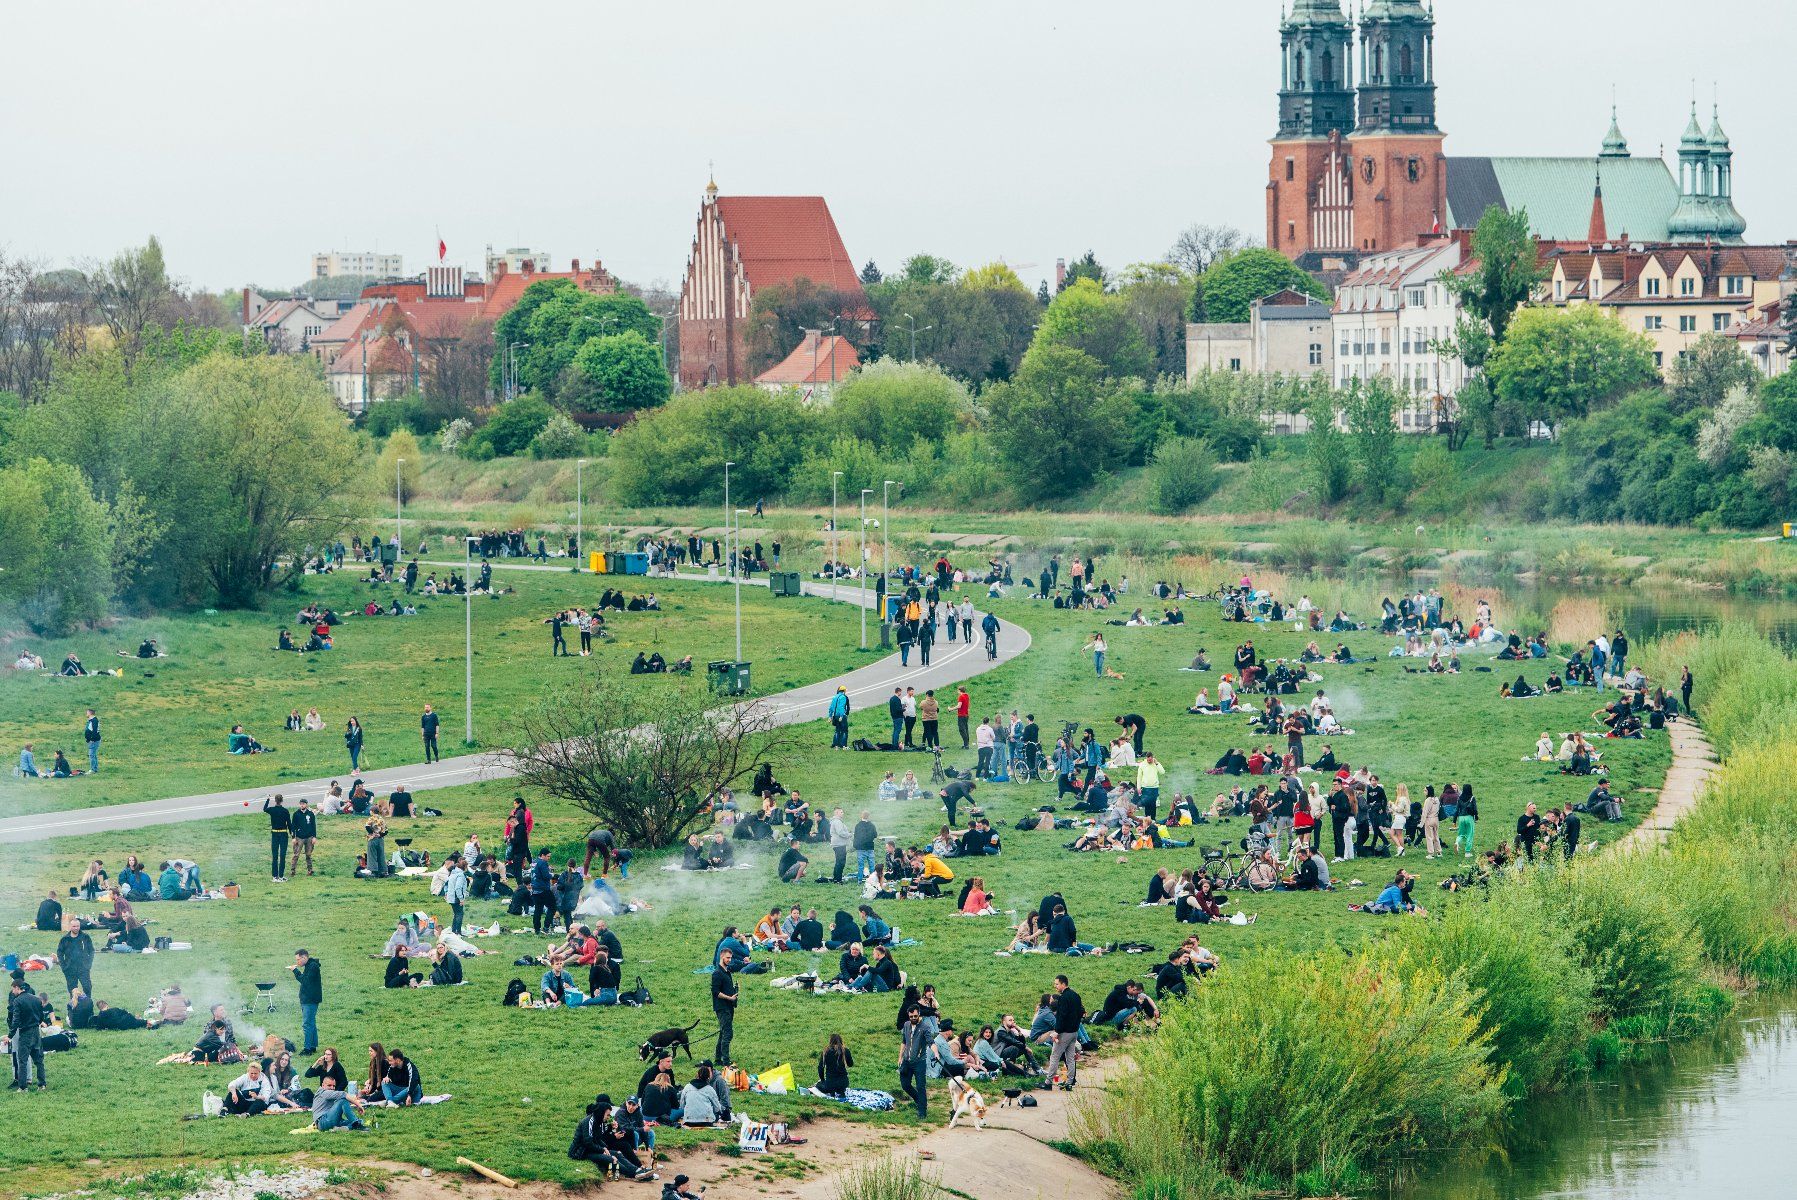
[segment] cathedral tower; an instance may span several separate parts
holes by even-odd
[[[1298,0],[1279,28],[1282,58],[1278,132],[1273,140],[1267,196],[1267,245],[1298,261],[1321,251],[1347,252],[1353,249],[1350,203],[1352,190],[1340,138],[1355,127],[1352,53],[1353,29],[1338,0]]]

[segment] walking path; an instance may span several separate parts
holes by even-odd
[[[1708,779],[1718,768],[1717,755],[1700,727],[1687,718],[1681,718],[1668,729],[1674,752],[1673,760],[1653,810],[1643,822],[1616,844],[1623,847],[1663,845],[1677,820],[1694,808]]]
[[[839,685],[845,688],[864,729],[884,737],[889,727],[883,703],[896,686],[943,690],[999,666],[1030,649],[1030,636],[1022,626],[1007,623],[1000,635],[997,660],[988,659],[982,642],[937,641],[930,665],[902,666],[896,653],[842,675],[765,697],[778,724],[795,724],[824,719],[827,705]],[[82,810],[45,813],[0,820],[0,845],[217,817],[247,810],[260,817],[259,804],[275,788],[266,785],[201,795],[170,797]],[[439,762],[385,768],[362,773],[372,792],[381,794],[403,783],[414,793],[512,776],[513,772],[493,751],[442,758]],[[328,777],[277,785],[290,802],[323,796],[331,781]],[[567,566],[509,564],[495,566],[495,570],[568,572]],[[803,594],[830,600],[830,584],[807,580]],[[840,603],[860,604],[861,590],[840,587]],[[730,581],[687,574],[679,578],[692,582],[726,584]],[[764,579],[745,582],[745,586],[768,586]],[[441,566],[462,566],[446,560]]]

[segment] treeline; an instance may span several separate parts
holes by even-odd
[[[1113,1082],[1076,1134],[1085,1154],[1143,1195],[1169,1200],[1262,1194],[1261,1188],[1312,1195],[1362,1189],[1396,1153],[1467,1142],[1489,1133],[1509,1106],[1631,1052],[1631,1045],[1690,1035],[1712,1025],[1730,1004],[1714,977],[1787,985],[1797,980],[1797,941],[1786,911],[1797,877],[1784,837],[1788,766],[1797,745],[1797,662],[1757,633],[1727,630],[1704,635],[1682,634],[1649,647],[1644,657],[1656,676],[1670,678],[1689,663],[1702,681],[1699,709],[1725,763],[1666,844],[1529,872],[1447,906],[1432,918],[1401,922],[1374,943],[1331,962],[1249,956],[1165,1008],[1161,1030],[1132,1051],[1137,1070]]]

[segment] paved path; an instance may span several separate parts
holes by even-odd
[[[890,729],[883,705],[895,686],[943,690],[1007,662],[1029,649],[1031,637],[1020,625],[1007,624],[1000,636],[998,660],[989,660],[981,643],[937,641],[930,666],[902,666],[896,653],[842,675],[766,697],[779,724],[795,724],[824,719],[828,702],[839,685],[846,688],[856,713],[857,732],[883,740]],[[0,845],[217,817],[248,810],[260,817],[260,801],[278,787],[292,805],[299,797],[321,798],[332,779],[347,779],[347,774],[302,781],[291,781],[202,795],[170,797],[80,810],[37,814],[0,820]],[[385,794],[403,781],[413,793],[508,777],[513,773],[492,751],[444,758],[430,765],[416,764],[363,772],[363,778],[374,793]],[[569,571],[567,566],[495,565],[499,571]],[[831,585],[807,580],[804,594],[829,599]],[[839,588],[840,603],[859,604],[860,588]],[[705,583],[707,576],[683,575],[681,580]],[[767,587],[766,579],[745,582],[745,586]],[[870,639],[877,638],[877,625],[870,624]],[[728,580],[708,580],[726,586]]]
[[[1674,751],[1673,761],[1654,808],[1643,822],[1616,844],[1623,847],[1664,845],[1676,821],[1694,808],[1708,779],[1718,768],[1717,756],[1701,728],[1687,718],[1682,717],[1668,728]]]

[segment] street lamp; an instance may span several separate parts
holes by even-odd
[[[832,472],[832,502],[830,563],[832,578],[832,588],[831,597],[833,602],[838,599],[838,535],[837,500],[838,480],[845,472],[838,470]]]
[[[934,325],[926,326],[919,330],[915,324],[915,319],[910,313],[904,313],[905,317],[910,324],[911,353],[910,358],[914,363],[916,359],[916,337],[919,332],[927,332],[933,329]]]
[[[399,552],[403,555],[403,516],[401,483],[404,458],[396,458],[396,483],[395,487],[396,505],[396,537],[399,547]]]
[[[895,482],[887,479],[884,483],[883,512],[882,520],[883,534],[882,569],[885,573],[889,568],[890,533],[889,528],[889,508],[890,488]]]
[[[465,745],[472,745],[472,584],[471,561],[472,541],[465,533],[465,565],[464,584],[465,608]]]
[[[739,572],[734,582],[735,628],[735,653],[737,662],[741,662],[742,650],[740,591],[741,580]],[[736,539],[738,555],[740,553],[741,544],[740,527],[740,517],[750,510],[736,509],[735,513],[737,534]]]
[[[724,500],[726,567],[732,577],[735,573],[733,561],[730,556],[730,541],[731,509],[729,497],[729,470],[735,464],[727,460],[724,464]]]
[[[585,458],[577,458],[577,518],[576,559],[581,560],[583,552],[583,496],[581,471]]]
[[[866,581],[868,570],[868,558],[866,546],[866,502],[873,489],[864,487],[861,491],[861,555],[862,569],[860,573],[861,583],[860,609],[861,613],[861,647],[864,651],[867,647],[867,608]]]
[[[510,400],[515,396],[517,389],[517,379],[515,355],[515,348],[528,348],[531,343],[520,341],[507,344],[507,350],[508,370],[506,376],[506,399]]]

